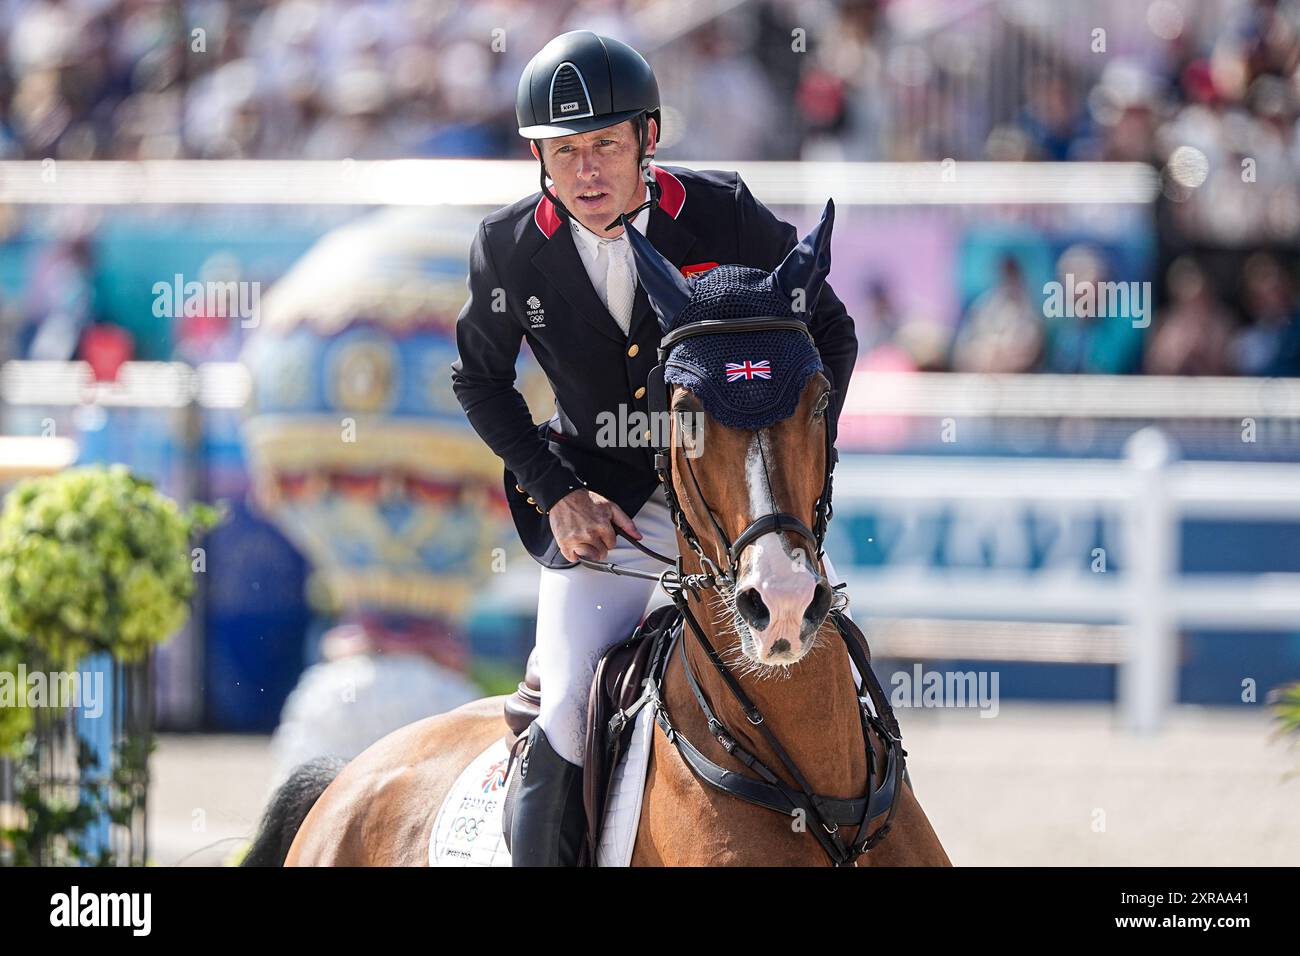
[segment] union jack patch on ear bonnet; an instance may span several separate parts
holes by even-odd
[[[806,320],[814,309],[830,268],[830,243],[834,214],[833,202],[828,201],[819,224],[789,253],[773,272],[737,265],[720,265],[688,281],[637,230],[625,227],[633,252],[638,278],[658,316],[663,335],[690,322],[713,319],[775,317]],[[664,381],[688,387],[701,401],[707,413],[722,424],[743,429],[761,429],[792,415],[809,378],[824,367],[815,346],[798,330],[774,329],[687,337],[674,346],[665,361]]]
[[[726,381],[731,382],[738,381],[742,379],[749,380],[755,378],[771,379],[771,368],[770,361],[766,360],[755,362],[747,360],[743,363],[736,363],[728,362],[725,367]]]

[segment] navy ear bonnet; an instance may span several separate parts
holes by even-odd
[[[701,401],[707,414],[725,426],[751,430],[764,428],[792,415],[811,376],[824,368],[811,336],[789,328],[769,331],[736,331],[687,337],[672,347],[665,361],[664,381],[689,388]],[[688,279],[658,253],[646,238],[625,223],[639,278],[658,316],[663,334],[691,323],[707,320],[771,317],[808,321],[829,270],[833,204],[828,202],[820,223],[773,272],[737,265],[720,265]]]
[[[707,413],[720,424],[743,429],[760,429],[792,416],[808,379],[823,368],[818,351],[807,337],[794,329],[714,334],[688,338],[671,348],[664,369],[665,382],[686,386],[700,399]],[[702,274],[694,281],[692,298],[673,323],[673,328],[699,320],[767,316],[797,318],[790,301],[775,289],[772,273],[736,265],[721,265]]]

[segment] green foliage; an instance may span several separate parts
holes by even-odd
[[[1279,723],[1278,733],[1282,735],[1288,735],[1300,737],[1300,682],[1296,682],[1277,689],[1270,695],[1275,718]]]
[[[105,649],[124,662],[142,659],[151,645],[165,640],[185,622],[194,586],[191,571],[190,538],[214,526],[222,516],[217,509],[198,503],[183,513],[173,500],[155,490],[150,481],[133,476],[125,465],[76,467],[52,476],[24,480],[7,495],[0,519],[0,626],[29,640],[53,666],[68,670],[83,655]]]
[[[23,742],[33,725],[33,714],[26,706],[18,706],[16,700],[12,706],[0,706],[0,758],[16,756],[20,752]],[[0,623],[0,674],[15,674],[20,661],[25,659],[20,641]]]
[[[184,624],[193,592],[191,541],[221,521],[222,511],[199,503],[185,511],[123,465],[81,467],[19,483],[6,497],[0,516],[0,672],[16,673],[17,665],[72,671],[83,656],[104,650],[123,663],[139,661]],[[83,845],[86,828],[102,818],[126,826],[145,799],[152,737],[128,736],[115,744],[110,768],[100,768],[93,750],[79,739],[76,775],[54,785],[41,772],[42,744],[29,708],[0,707],[0,755],[14,759],[18,821],[0,830],[0,861],[20,865],[67,863],[110,866],[117,862],[107,848],[92,854]]]
[[[143,803],[148,781],[147,759],[156,746],[153,737],[127,739],[114,746],[111,774],[104,775],[94,752],[84,741],[78,741],[76,781],[52,788],[38,771],[40,756],[36,739],[29,735],[17,762],[16,797],[23,821],[0,830],[0,862],[16,866],[84,865],[112,866],[118,863],[107,846],[93,853],[81,842],[85,830],[104,816],[116,824],[128,827],[135,812]]]

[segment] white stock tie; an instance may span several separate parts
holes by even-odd
[[[626,336],[629,332],[636,282],[629,255],[630,247],[628,240],[623,236],[616,240],[606,240],[604,244],[608,258],[607,267],[607,308]]]

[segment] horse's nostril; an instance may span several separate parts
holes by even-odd
[[[770,614],[757,589],[751,587],[743,590],[737,597],[737,610],[744,621],[753,628],[760,631],[766,628],[770,621]]]
[[[813,599],[808,606],[803,615],[806,622],[818,626],[828,613],[834,591],[823,581],[816,586]]]

